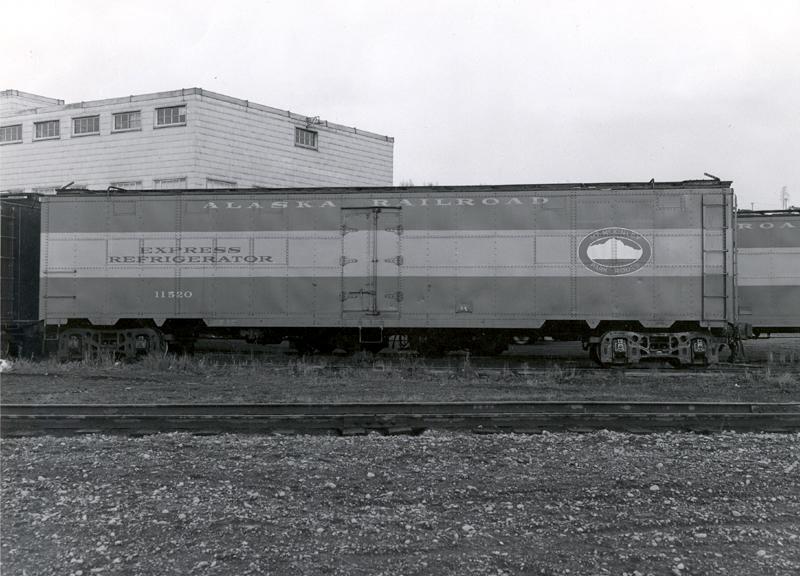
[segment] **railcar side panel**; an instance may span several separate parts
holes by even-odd
[[[728,183],[674,183],[667,185],[436,187],[419,189],[154,192],[97,195],[77,194],[48,197],[43,206],[41,317],[52,325],[83,317],[98,325],[112,325],[120,319],[202,319],[208,326],[280,327],[537,328],[547,321],[585,321],[591,328],[604,321],[637,322],[647,327],[668,327],[679,321],[695,322],[704,327],[724,327],[734,321],[733,258],[733,195]]]
[[[756,332],[766,333],[775,332],[800,332],[800,211],[754,212],[743,211],[739,214],[737,229],[739,312],[741,321],[751,324]]]

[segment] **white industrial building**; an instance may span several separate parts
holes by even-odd
[[[391,186],[393,182],[393,138],[199,89],[195,88],[67,104],[63,101],[13,90],[0,91],[0,193],[36,192],[49,193],[73,181],[72,188],[106,189],[109,185],[129,189],[174,188],[362,186]]]

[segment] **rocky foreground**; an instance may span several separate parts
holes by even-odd
[[[638,436],[605,432],[593,434],[495,435],[487,436],[429,433],[419,437],[220,436],[161,435],[139,438],[100,436],[3,440],[2,450],[2,573],[10,575],[173,574],[548,574],[686,575],[693,574],[800,574],[800,435],[725,434],[708,436],[677,434]]]

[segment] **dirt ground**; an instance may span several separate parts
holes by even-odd
[[[2,574],[85,576],[93,574],[221,574],[463,575],[467,574],[790,575],[800,574],[800,435],[721,434],[717,435],[666,434],[639,436],[603,432],[592,434],[496,435],[486,436],[428,433],[419,437],[229,436],[205,437],[171,434],[134,439],[121,437],[33,438],[2,441]]]

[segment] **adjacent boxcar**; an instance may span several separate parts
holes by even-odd
[[[353,340],[367,347],[381,348],[389,336],[409,339],[412,346],[429,351],[466,347],[481,351],[502,349],[512,336],[550,335],[583,339],[595,359],[603,363],[628,363],[658,357],[677,363],[716,362],[735,319],[733,264],[734,197],[728,181],[688,181],[684,182],[394,188],[144,191],[95,193],[67,192],[42,199],[41,316],[48,326],[55,327],[62,356],[109,349],[130,355],[162,345],[162,337],[178,345],[208,331],[260,340],[291,338],[302,348],[326,349]]]
[[[739,312],[740,321],[752,325],[754,333],[759,334],[790,332],[800,332],[800,209],[776,211],[740,211],[738,216],[737,233]]]
[[[29,355],[41,350],[41,339],[39,335],[39,254],[40,208],[37,195],[5,195],[0,198],[0,354]]]

